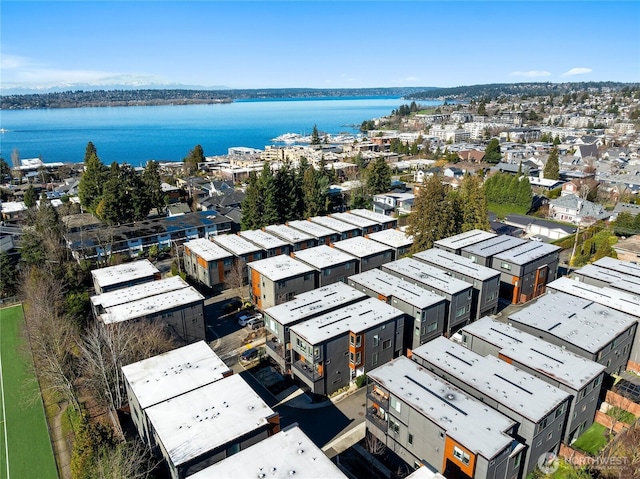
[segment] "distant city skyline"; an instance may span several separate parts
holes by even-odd
[[[196,86],[239,89],[290,88],[448,87],[493,83],[610,81],[621,82],[640,82],[640,2],[580,1],[557,2],[493,1],[355,1],[335,2],[313,1],[202,1],[184,2],[162,1],[2,1],[0,21],[0,88],[45,88],[80,85]]]

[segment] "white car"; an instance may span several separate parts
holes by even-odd
[[[262,319],[263,317],[264,316],[260,313],[248,313],[248,314],[240,316],[238,319],[238,324],[243,327],[247,325],[251,321],[255,319]]]

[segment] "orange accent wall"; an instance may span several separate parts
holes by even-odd
[[[520,277],[513,277],[512,279],[512,283],[514,286],[513,294],[512,299],[512,304],[516,304],[518,303],[520,288],[517,284],[519,284]]]
[[[218,261],[217,265],[218,273],[218,281],[221,283],[223,283],[225,278],[224,277],[224,261]]]
[[[251,274],[252,294],[256,302],[256,306],[260,309],[262,309],[262,298],[260,284],[260,275],[258,271],[251,269]]]
[[[498,358],[505,362],[509,363],[507,364],[512,364],[512,359],[508,357],[503,355],[502,353],[498,353]]]
[[[455,464],[459,466],[462,471],[470,477],[474,477],[475,461],[476,459],[474,454],[470,451],[449,437],[447,436],[445,440],[445,446],[444,457],[443,461],[442,470],[445,470],[447,458]],[[469,455],[469,464],[465,465],[458,459],[453,455],[454,445]]]
[[[202,267],[206,269],[208,268],[208,266],[207,261],[203,258],[199,256],[197,256],[197,264]]]
[[[381,294],[378,294],[378,299],[382,301],[387,302],[387,297]]]
[[[185,255],[189,255],[191,254],[190,249],[186,246],[184,246],[184,253]]]

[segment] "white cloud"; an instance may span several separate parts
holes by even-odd
[[[591,68],[579,67],[575,67],[577,68],[573,68],[566,72],[561,75],[564,76],[570,76],[586,74],[593,72]]]
[[[551,73],[547,71],[543,71],[532,70],[528,71],[515,71],[510,73],[511,76],[519,76],[531,78],[540,77],[550,76],[552,74]]]

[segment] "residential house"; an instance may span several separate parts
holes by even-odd
[[[393,251],[392,248],[370,239],[361,236],[357,236],[349,239],[338,241],[331,246],[354,257],[358,260],[355,273],[363,272],[375,268],[377,268],[391,260]]]
[[[345,282],[348,276],[355,273],[358,266],[358,259],[351,255],[338,249],[325,245],[321,245],[314,247],[298,251],[290,254],[293,258],[313,268],[317,271],[315,288],[320,288],[336,282]]]
[[[447,251],[455,254],[460,255],[462,249],[488,239],[496,237],[496,234],[478,229],[475,229],[435,241],[433,247],[439,249]]]
[[[380,225],[380,230],[392,229],[397,227],[398,221],[396,218],[393,218],[383,214],[377,213],[371,210],[365,209],[353,209],[348,212],[354,215],[363,217],[376,222]]]
[[[636,263],[640,261],[640,235],[633,235],[628,238],[620,240],[612,246],[612,247],[616,253],[618,259],[622,261],[627,261],[632,263]]]
[[[405,232],[398,229],[387,229],[366,235],[365,238],[375,241],[391,248],[392,252],[391,260],[399,259],[408,254],[410,249],[413,244],[413,237],[406,234]]]
[[[640,289],[640,279],[633,275],[624,273],[599,266],[595,264],[588,264],[572,272],[571,276],[577,280],[585,284],[600,287],[607,287],[632,294],[637,294]]]
[[[360,230],[358,236],[361,236],[378,231],[382,229],[380,222],[358,215],[348,212],[340,212],[336,213],[332,213],[330,217],[358,227]]]
[[[161,274],[157,267],[148,260],[144,259],[123,264],[95,269],[91,270],[91,274],[94,288],[96,294],[100,294],[119,289],[128,287],[142,283],[157,280],[161,278]]]
[[[563,224],[538,218],[534,216],[510,214],[503,219],[505,224],[519,228],[529,237],[534,237],[538,238],[543,237],[549,240],[555,240],[567,237],[575,233],[577,228]]]
[[[397,215],[406,215],[412,212],[415,199],[415,194],[408,192],[392,192],[388,193],[374,195],[372,201],[372,211],[376,213],[390,216]]]
[[[288,242],[268,232],[259,229],[257,230],[245,230],[238,233],[240,237],[245,239],[259,247],[265,252],[265,257],[270,257],[289,254],[292,250],[292,245]]]
[[[209,288],[224,284],[228,275],[232,270],[235,257],[228,251],[217,244],[207,239],[199,238],[184,243],[183,248],[183,261],[186,274],[200,283]]]
[[[316,238],[310,235],[288,225],[281,224],[279,225],[269,225],[264,228],[266,232],[275,236],[289,243],[291,246],[290,252],[292,253],[309,248],[312,248],[318,245]]]
[[[330,229],[339,234],[339,240],[349,239],[361,235],[362,230],[361,227],[345,222],[330,216],[316,216],[309,219],[310,221]]]
[[[308,220],[294,220],[288,222],[287,225],[294,229],[299,231],[314,238],[317,245],[329,245],[334,242],[338,241],[342,238],[340,233],[334,230]]]
[[[243,282],[248,283],[248,271],[246,267],[247,263],[259,260],[266,256],[265,251],[260,247],[237,234],[227,234],[213,237],[212,241],[232,254],[234,258],[232,269],[242,270],[243,274]]]

